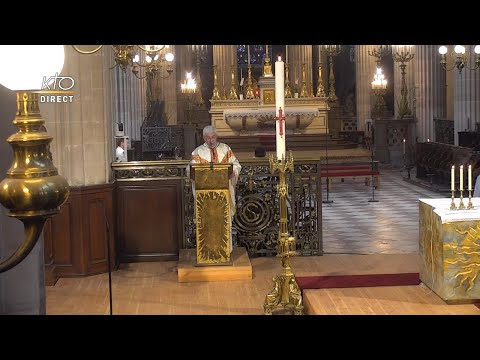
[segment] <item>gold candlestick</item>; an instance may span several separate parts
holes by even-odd
[[[290,85],[289,76],[289,64],[286,63],[285,66],[285,88],[284,90],[285,94],[285,98],[292,98],[292,93]]]
[[[301,83],[302,81],[300,97],[302,98],[310,96],[308,94],[307,88],[306,69],[306,64],[304,63],[303,62],[301,68],[302,72],[302,76]]]
[[[318,73],[317,90],[316,97],[325,97],[325,93],[323,85],[322,74],[322,64],[323,63],[319,62],[318,67]]]
[[[268,50],[269,46],[267,45],[266,45],[266,51],[265,62],[263,68],[263,76],[266,77],[271,77],[273,76],[272,69],[272,64],[271,66]]]
[[[450,210],[456,210],[457,208],[455,204],[455,190],[450,191],[452,192],[452,197],[451,195],[452,202],[451,200]]]
[[[465,206],[463,202],[463,190],[460,190],[460,202],[458,208],[458,210],[464,210],[465,208]]]
[[[236,73],[236,69],[234,65],[231,65],[231,86],[229,95],[229,99],[232,100],[236,100],[238,99],[237,88],[238,87],[235,74]]]
[[[216,65],[213,66],[214,78],[214,87],[213,91],[212,100],[219,100],[221,99],[220,94],[218,83],[218,66]]]
[[[472,201],[472,191],[470,188],[468,191],[469,197],[468,206],[467,204],[467,209],[471,210],[475,208],[474,207]]]
[[[253,89],[252,77],[251,70],[251,65],[248,65],[248,69],[247,84],[246,95],[246,99],[254,99],[255,97]]]
[[[294,236],[289,236],[287,219],[287,202],[288,188],[285,175],[286,171],[294,171],[292,152],[286,159],[278,159],[271,154],[269,158],[271,173],[279,172],[279,180],[278,191],[280,211],[278,253],[282,260],[282,273],[273,278],[274,284],[274,288],[266,296],[264,304],[264,314],[271,315],[273,309],[280,306],[287,308],[293,309],[295,315],[303,315],[303,301],[301,292],[296,281],[295,276],[290,266],[289,257],[297,255],[296,248],[296,240]]]

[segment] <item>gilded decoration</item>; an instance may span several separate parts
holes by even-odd
[[[419,208],[420,222],[420,280],[448,303],[465,303],[477,301],[480,297],[480,281],[478,275],[480,268],[480,210],[450,210],[450,199],[421,199]],[[480,199],[472,198],[475,208],[480,204]]]
[[[230,215],[229,211],[230,203],[230,196],[228,190],[196,190],[196,201],[197,263],[200,264],[212,264],[225,263],[230,261]]]

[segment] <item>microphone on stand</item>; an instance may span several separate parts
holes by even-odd
[[[375,199],[375,193],[374,172],[374,151],[375,145],[374,130],[373,123],[370,124],[371,134],[371,146],[370,144],[371,150],[371,180],[372,194],[372,198],[367,202],[379,202],[379,200]]]
[[[329,132],[328,121],[327,119],[326,126],[326,131],[327,135],[326,140],[326,147],[325,145],[326,151],[326,174],[327,178],[326,185],[327,192],[326,196],[326,200],[321,201],[326,204],[330,204],[334,201],[329,199],[330,185],[329,175],[328,156],[328,140],[330,135]]]

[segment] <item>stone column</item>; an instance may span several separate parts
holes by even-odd
[[[71,186],[93,185],[107,183],[110,176],[110,165],[113,160],[113,106],[111,90],[111,77],[114,71],[110,69],[113,60],[107,49],[103,49],[94,54],[87,55],[77,53],[71,46],[65,46],[65,62],[61,75],[72,77],[75,81],[73,103],[48,103],[40,104],[40,109],[43,116],[48,133],[52,135],[51,151],[59,173],[66,178]]]
[[[112,72],[110,85],[112,89],[112,106],[113,104],[112,114],[113,126],[117,123],[124,123],[124,128],[125,136],[129,136],[130,140],[141,140],[140,128],[146,115],[147,104],[146,101],[146,79],[138,79],[132,72],[130,67],[124,71],[118,66]],[[144,68],[140,68],[139,77],[145,76]]]
[[[175,68],[178,61],[175,56],[173,63],[174,70],[169,76],[166,70],[166,62],[154,80],[154,99],[165,100],[165,110],[167,117],[167,125],[173,125],[177,124],[177,94],[180,93],[180,79],[177,78]],[[173,53],[176,57],[176,45],[169,45],[169,48],[166,48],[161,51],[162,56],[169,52]]]
[[[37,243],[29,255],[17,266],[5,272],[0,274],[0,315],[45,315],[46,309],[45,297],[43,236],[43,232]],[[12,124],[16,111],[16,96],[14,92],[0,85],[0,154],[0,180],[5,179],[7,170],[12,166],[13,152],[10,144],[5,141],[9,136],[17,132],[17,127]],[[21,221],[7,216],[7,210],[0,204],[0,263],[12,255],[24,239],[24,228]],[[55,165],[56,158],[52,157]]]
[[[417,122],[416,129],[416,137],[419,142],[425,142],[429,139],[435,142],[435,129],[434,118],[446,118],[446,76],[445,71],[440,64],[437,45],[416,45],[416,67],[415,71],[416,93],[416,100],[412,105],[412,112],[415,108]]]
[[[374,45],[355,45],[356,73],[356,101],[357,127],[358,131],[365,131],[365,123],[366,119],[371,119],[371,111],[373,106],[372,101],[372,96],[371,83],[376,72],[376,58],[367,54],[372,51],[378,46]],[[388,82],[391,82],[391,79],[387,79]]]
[[[217,65],[218,71],[218,80],[220,92],[220,95],[223,99],[226,95],[228,97],[231,86],[231,68],[232,64],[237,70],[237,45],[213,45],[213,65]]]
[[[297,84],[299,95],[301,91],[302,81],[301,77],[302,75],[302,64],[305,63],[306,65],[307,91],[309,94],[312,87],[312,45],[289,45],[288,51],[289,51],[290,74],[290,84],[293,88]],[[326,62],[323,62],[323,73],[328,73],[328,67]],[[325,90],[328,95],[328,90],[326,87]],[[323,53],[326,51],[322,51]]]
[[[458,132],[471,130],[475,128],[475,122],[480,122],[480,70],[470,70],[466,67],[475,68],[475,59],[474,46],[469,45],[465,45],[467,53],[471,52],[466,65],[460,74],[456,68],[453,69],[455,78],[454,99],[454,135],[455,145],[458,145]]]

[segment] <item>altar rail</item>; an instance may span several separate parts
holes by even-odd
[[[190,179],[185,175],[189,161],[156,161],[117,163],[112,164],[116,190],[118,249],[121,261],[138,261],[166,259],[178,255],[180,248],[194,248],[196,244],[193,198]],[[237,186],[236,194],[237,204],[232,229],[234,245],[246,247],[251,256],[275,256],[278,239],[279,211],[277,192],[278,177],[270,174],[268,158],[241,161],[242,169]],[[297,238],[297,249],[301,255],[323,255],[322,232],[322,206],[320,164],[320,159],[295,159],[294,174],[287,173],[289,196],[287,206],[290,232]]]
[[[455,165],[457,169],[460,165],[464,165],[465,172],[464,176],[466,176],[467,166],[472,164],[472,175],[475,180],[480,173],[480,152],[464,147],[447,144],[432,142],[427,142],[423,143],[417,143],[417,157],[416,161],[417,169],[417,178],[422,178],[427,179],[433,183],[449,185],[451,180],[451,166]],[[458,179],[458,170],[456,179]]]

